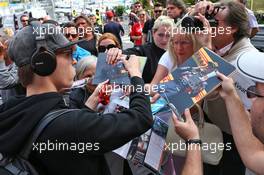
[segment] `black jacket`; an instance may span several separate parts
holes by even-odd
[[[75,109],[80,109],[84,107],[85,107],[85,103],[88,98],[89,98],[92,93],[88,92],[88,90],[86,90],[86,87],[81,87],[83,88],[77,88],[72,90],[69,95],[69,102],[70,108]]]
[[[165,50],[160,48],[156,46],[154,42],[153,43],[149,43],[139,46],[137,46],[133,48],[126,49],[124,52],[124,54],[130,54],[130,55],[134,54],[134,55],[147,57],[147,61],[143,71],[142,77],[145,83],[150,83],[152,80],[155,74],[157,69],[158,63],[161,57],[165,52]]]
[[[54,121],[45,129],[38,140],[38,148],[30,154],[30,160],[42,174],[55,175],[97,175],[110,174],[110,173],[103,154],[119,147],[150,129],[153,123],[149,99],[143,93],[135,92],[130,95],[130,109],[117,113],[106,114],[102,115],[93,111],[89,108],[85,108],[65,114]],[[0,107],[0,152],[5,155],[8,154],[16,154],[21,149],[32,130],[39,120],[52,110],[57,109],[66,108],[62,96],[57,93],[44,93],[46,94],[35,95],[28,97],[22,97],[11,99]],[[56,150],[46,150],[40,153],[40,143],[44,149],[44,142],[48,148],[48,143],[53,143],[54,146],[61,149],[60,151]],[[132,85],[144,85],[142,78],[134,77],[130,79]],[[66,144],[63,152],[63,146],[59,146],[59,144]],[[82,153],[84,144],[87,150]],[[74,151],[77,145],[81,149]],[[66,150],[67,145],[71,149]]]

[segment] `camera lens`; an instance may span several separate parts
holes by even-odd
[[[203,23],[198,19],[192,16],[189,16],[185,17],[182,21],[181,25],[189,31],[193,31],[198,29],[199,30],[203,30]]]

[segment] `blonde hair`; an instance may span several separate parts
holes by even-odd
[[[172,19],[167,16],[161,16],[157,18],[154,23],[153,28],[152,27],[153,32],[155,32],[162,26],[167,26],[172,28],[174,23],[173,19]]]
[[[181,35],[185,37],[191,41],[193,45],[193,53],[197,52],[202,46],[202,45],[197,38],[196,38],[194,33],[188,32],[182,28],[180,27],[174,27],[173,32],[173,34],[171,38],[169,43],[169,47],[168,51],[170,56],[170,58],[173,64],[173,69],[171,70],[174,70],[178,65],[177,61],[177,57],[174,51],[174,43],[173,41],[175,36],[177,35]]]

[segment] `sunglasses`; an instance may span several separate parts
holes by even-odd
[[[264,98],[264,96],[259,94],[259,93],[256,88],[256,86],[250,86],[246,91],[247,97],[250,98],[254,98],[259,97],[260,98]]]
[[[98,48],[98,52],[100,52],[101,53],[106,51],[107,50],[111,49],[112,48],[116,48],[116,45],[112,44],[110,44],[106,46],[99,46]]]
[[[56,55],[61,54],[65,54],[70,57],[72,57],[72,55],[74,51],[73,47],[71,47],[66,49],[62,48],[64,49],[59,49],[55,51],[55,53]]]
[[[70,36],[73,38],[77,38],[78,36],[78,34],[73,34],[67,33],[69,34],[65,34],[66,39],[67,38],[70,38]]]
[[[156,10],[153,12],[157,13],[161,13],[163,11],[161,10]]]
[[[21,20],[21,22],[28,22],[28,20]]]

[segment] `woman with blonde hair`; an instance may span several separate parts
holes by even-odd
[[[151,80],[151,84],[157,84],[165,77],[171,72],[184,62],[189,58],[197,51],[202,47],[202,45],[199,40],[198,41],[196,37],[194,34],[186,32],[183,28],[178,27],[173,29],[173,35],[170,40],[169,45],[168,51],[164,53],[160,60],[158,64],[158,67],[155,75],[152,81]]]

